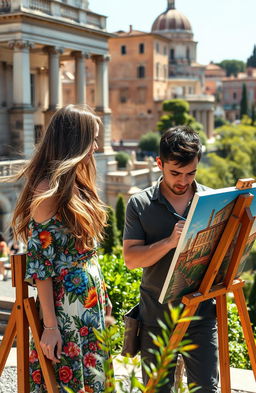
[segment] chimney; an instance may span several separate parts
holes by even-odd
[[[131,25],[129,25],[129,33],[132,33],[133,29],[133,26]]]

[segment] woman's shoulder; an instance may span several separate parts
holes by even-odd
[[[43,199],[38,206],[34,207],[32,211],[31,212],[31,218],[35,221],[39,223],[43,223],[50,219],[57,213],[57,209],[56,198],[54,196]],[[34,193],[33,197],[35,198],[39,197],[50,189],[49,182],[46,178],[39,183],[34,191]]]

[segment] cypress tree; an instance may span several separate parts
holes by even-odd
[[[124,198],[122,194],[119,194],[117,199],[116,208],[116,213],[117,227],[119,231],[119,239],[121,243],[122,241],[124,228],[125,218],[125,203]]]
[[[244,115],[248,115],[248,111],[247,94],[247,89],[245,83],[243,85],[242,96],[240,104],[240,118],[241,120]]]
[[[256,118],[255,111],[255,106],[256,105],[252,104],[251,113],[251,125],[253,126],[255,122]]]
[[[256,68],[256,45],[254,45],[253,53],[252,54],[247,60],[247,67],[251,67]]]
[[[107,210],[107,225],[105,228],[104,235],[104,239],[102,245],[103,250],[104,249],[105,253],[109,254],[112,253],[113,248],[117,246],[119,243],[118,235],[118,231],[116,221],[115,212],[114,210],[110,205]]]

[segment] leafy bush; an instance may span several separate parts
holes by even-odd
[[[230,366],[232,367],[244,369],[251,369],[251,366],[245,341],[241,325],[240,317],[239,317],[236,305],[232,303],[228,303],[228,318],[229,324],[228,329],[229,327],[228,334],[229,341],[230,359]]]
[[[139,301],[139,291],[142,269],[128,270],[126,267],[123,258],[120,247],[115,254],[107,255],[107,254],[99,256],[99,260],[104,276],[109,296],[113,305],[113,310],[112,315],[116,320],[121,330],[123,331],[123,315]]]
[[[153,132],[148,132],[142,136],[139,142],[139,146],[142,151],[151,152],[158,154],[159,152],[160,137],[159,133]]]
[[[106,253],[111,253],[114,247],[116,247],[119,243],[119,235],[117,227],[116,218],[114,209],[110,206],[109,206],[107,210],[107,224],[104,231],[104,238],[102,243],[102,247]]]
[[[117,227],[119,231],[119,239],[121,243],[122,241],[124,228],[125,218],[125,203],[124,198],[122,194],[119,194],[117,198],[115,213],[116,213]]]
[[[118,168],[121,169],[121,168],[125,168],[130,158],[129,154],[123,151],[118,152],[115,156],[115,158],[118,164]]]

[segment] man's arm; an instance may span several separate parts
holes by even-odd
[[[176,247],[178,243],[185,221],[178,221],[175,225],[173,230],[170,236],[159,241],[149,245],[145,245],[144,240],[132,239],[124,240],[123,245],[123,250],[125,263],[128,269],[142,268],[152,266],[172,249]]]

